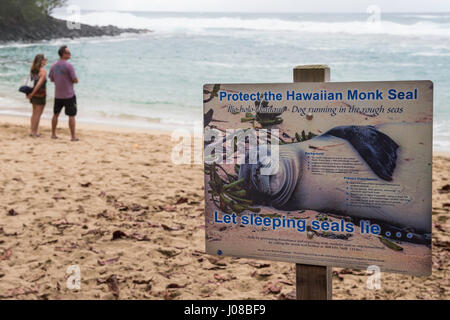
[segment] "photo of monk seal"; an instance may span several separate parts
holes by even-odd
[[[431,161],[430,142],[432,134],[431,126],[421,123],[392,123],[375,126],[341,126],[333,128],[322,134],[304,142],[294,143],[279,146],[279,167],[266,175],[261,174],[261,167],[271,167],[270,148],[267,156],[261,156],[256,164],[248,164],[248,152],[246,156],[246,163],[241,165],[239,171],[239,179],[245,178],[244,186],[255,203],[286,211],[299,210],[310,210],[333,213],[358,219],[369,219],[380,223],[385,230],[387,226],[395,232],[402,231],[401,238],[406,240],[406,233],[417,233],[415,237],[421,238],[419,242],[423,240],[418,234],[425,235],[431,233]],[[377,205],[377,196],[373,193],[374,201],[371,205],[352,205],[351,201],[355,193],[351,184],[351,178],[363,178],[380,186],[376,189],[385,188],[385,192],[394,202]],[[344,173],[334,172],[313,172],[314,159],[333,158],[341,164],[351,163],[355,170]],[[360,189],[357,194],[361,195]]]

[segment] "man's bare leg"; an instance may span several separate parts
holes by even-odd
[[[52,139],[57,139],[56,133],[56,129],[58,122],[59,112],[58,114],[54,114],[52,120]]]
[[[79,140],[75,135],[75,116],[69,116],[69,127],[72,139],[71,137],[72,142],[73,141],[77,141]]]

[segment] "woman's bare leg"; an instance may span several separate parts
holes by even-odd
[[[36,135],[39,136],[38,130],[40,122],[40,119],[42,115],[43,111],[45,107],[45,105],[39,105],[37,106],[36,107],[37,111],[36,114],[35,123],[35,127]]]
[[[36,130],[35,126],[37,110],[37,105],[32,104],[32,115],[30,121],[30,136],[34,136],[36,134]]]
[[[38,136],[38,127],[40,122],[40,118],[43,112],[45,106],[43,105],[33,105],[33,110],[30,122],[31,128],[30,136]]]

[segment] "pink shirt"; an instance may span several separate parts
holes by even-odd
[[[73,81],[77,78],[75,71],[72,65],[65,60],[59,60],[53,64],[50,70],[49,77],[51,81],[55,83],[55,99],[69,99],[75,96],[73,85],[74,85]]]

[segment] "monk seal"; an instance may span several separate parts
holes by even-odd
[[[266,156],[259,156],[257,164],[242,163],[239,170],[239,179],[245,178],[244,186],[256,204],[271,206],[277,209],[289,211],[306,209],[349,216],[357,220],[366,219],[379,222],[383,227],[387,226],[398,235],[401,230],[401,238],[408,241],[405,235],[414,233],[417,242],[428,241],[428,236],[421,238],[418,234],[429,234],[431,230],[431,155],[428,141],[422,140],[432,136],[431,126],[419,123],[395,123],[376,126],[341,126],[333,128],[326,132],[307,141],[279,146],[279,166],[267,175],[261,175],[261,168],[271,166],[270,147]],[[377,199],[380,193],[385,195],[382,206]],[[366,195],[373,198],[366,199],[358,204],[359,198]],[[363,191],[367,186],[369,191]],[[377,184],[368,186],[368,183]]]

